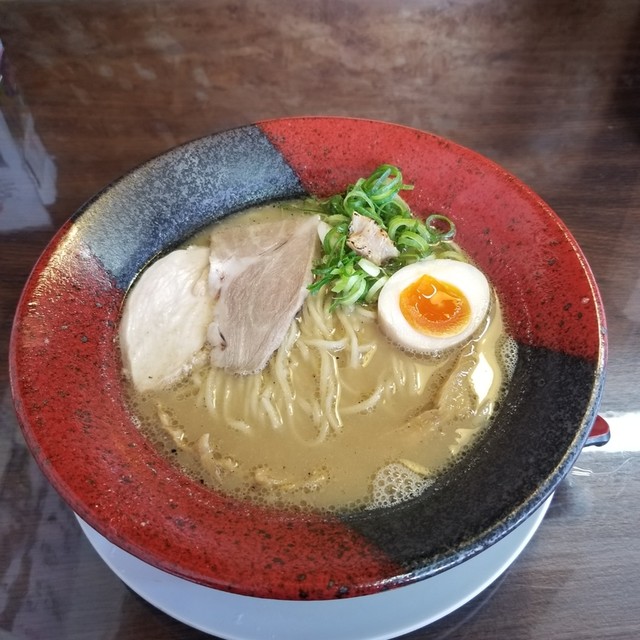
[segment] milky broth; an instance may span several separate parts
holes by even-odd
[[[460,348],[433,357],[417,356],[403,351],[387,340],[378,327],[373,309],[346,315],[363,349],[356,366],[347,348],[331,351],[318,369],[299,336],[262,371],[252,376],[239,376],[203,367],[171,389],[138,394],[131,389],[130,398],[142,430],[172,460],[200,482],[240,498],[271,504],[337,511],[384,506],[416,496],[486,428],[515,364],[516,346],[505,332],[498,301],[494,299],[486,322],[472,340]],[[310,296],[290,336],[313,334]],[[252,210],[217,224],[249,224],[264,212]],[[323,393],[327,396],[326,370],[335,372],[341,382],[329,399],[319,400]],[[337,413],[339,425],[328,429],[317,425],[326,423],[317,414],[318,408]],[[269,207],[267,216],[292,215],[290,211]],[[341,339],[342,324],[337,321],[331,340]],[[327,337],[319,334],[318,340],[307,338],[310,345]],[[207,234],[201,234],[194,242],[202,243]]]

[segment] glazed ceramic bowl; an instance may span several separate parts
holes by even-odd
[[[560,220],[535,193],[491,161],[440,137],[406,127],[365,120],[320,117],[268,121],[206,137],[171,150],[130,172],[97,195],[61,228],[33,270],[18,307],[11,341],[10,368],[15,405],[26,440],[42,470],[74,511],[108,540],[157,568],[206,586],[247,595],[284,599],[326,599],[369,594],[417,581],[457,565],[505,536],[543,503],[573,464],[596,417],[606,357],[603,309],[594,279],[580,249]],[[457,240],[494,284],[519,353],[516,370],[495,421],[469,453],[416,499],[396,507],[342,515],[305,514],[239,502],[198,484],[164,459],[136,428],[124,399],[120,356],[116,341],[120,311],[129,285],[145,265],[207,224],[250,205],[311,194],[322,196],[339,191],[383,162],[399,166],[414,189],[405,195],[416,214],[438,212],[451,217],[458,227]]]

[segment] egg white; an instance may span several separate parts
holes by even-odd
[[[378,301],[378,321],[382,330],[387,337],[402,348],[422,354],[435,353],[452,348],[468,340],[476,331],[486,316],[490,305],[490,286],[484,274],[471,264],[449,259],[427,259],[403,267],[390,277],[381,290]],[[401,310],[399,302],[402,291],[423,276],[428,275],[442,282],[456,286],[466,298],[470,306],[470,318],[467,324],[456,333],[445,335],[430,335],[417,330],[405,318]]]

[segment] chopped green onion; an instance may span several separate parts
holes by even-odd
[[[362,278],[356,278],[356,279],[352,286],[343,291],[341,296],[336,297],[336,301],[343,305],[351,305],[356,303],[363,295],[366,291],[366,281]]]
[[[389,279],[387,276],[383,276],[375,281],[373,285],[369,289],[365,296],[365,302],[370,303],[377,299],[379,293],[381,289],[388,280]]]
[[[368,275],[375,278],[380,274],[381,268],[377,265],[365,258],[361,258],[358,262],[359,267]]]
[[[390,238],[395,241],[399,230],[405,228],[413,230],[419,221],[415,219],[409,217],[401,216],[396,216],[391,219],[388,225],[388,233]]]
[[[432,214],[427,217],[425,223],[426,227],[435,235],[439,238],[439,241],[448,241],[452,240],[456,232],[456,227],[452,220],[447,217],[440,214]]]
[[[333,214],[325,217],[324,220],[328,225],[334,226],[338,225],[342,223],[346,223],[348,225],[350,222],[350,216],[345,215],[341,213],[336,213],[338,214]]]
[[[421,252],[426,253],[429,251],[429,243],[421,236],[419,234],[412,231],[404,231],[399,237],[395,243],[399,246],[413,248]]]
[[[407,204],[399,195],[400,191],[413,189],[412,185],[404,184],[401,171],[396,167],[387,164],[379,166],[368,178],[360,178],[344,192],[323,200],[316,200],[302,206],[303,210],[316,213],[320,211],[322,222],[330,228],[318,230],[322,241],[323,254],[313,267],[314,281],[308,288],[312,294],[327,286],[335,296],[331,306],[374,303],[390,275],[406,264],[430,258],[450,249],[447,244],[455,236],[455,226],[449,218],[440,214],[431,214],[424,222],[413,216]],[[359,254],[347,244],[352,217],[356,213],[371,218],[398,248],[399,256],[380,266]]]

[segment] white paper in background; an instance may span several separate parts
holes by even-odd
[[[21,149],[13,138],[3,115],[0,112],[0,233],[4,233],[29,228],[47,228],[53,225],[45,205],[54,202],[56,194],[56,171],[54,163],[44,148],[34,129],[32,116],[27,115],[24,121],[25,135]]]
[[[47,228],[52,226],[52,221],[45,207],[55,202],[56,192],[56,167],[51,157],[46,151],[39,137],[36,133],[32,116],[19,98],[18,91],[11,79],[2,41],[0,39],[0,90],[9,102],[15,102],[14,107],[18,109],[21,122],[20,138],[15,140],[3,114],[0,110],[0,233],[4,233],[29,228]]]

